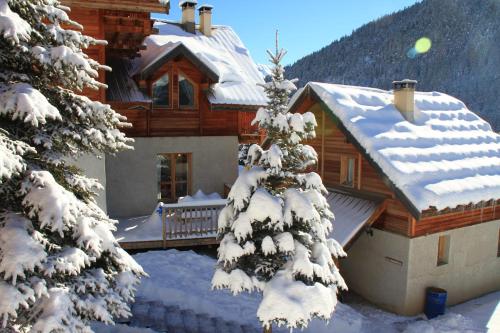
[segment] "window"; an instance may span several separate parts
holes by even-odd
[[[169,77],[168,73],[159,78],[159,79],[152,84],[152,92],[153,104],[156,106],[160,106],[164,107],[169,106]]]
[[[449,257],[450,237],[449,235],[442,235],[444,236],[439,236],[438,243],[437,265],[438,266],[448,264]]]
[[[179,73],[178,83],[179,85],[179,106],[181,107],[190,108],[194,108],[195,106],[195,87],[193,83],[187,78]]]
[[[341,161],[340,180],[340,184],[346,186],[353,187],[354,185],[355,164],[356,160],[354,157],[342,156],[341,157]]]
[[[157,167],[158,189],[158,200],[165,202],[176,202],[179,198],[187,195],[190,193],[191,183],[191,179],[190,175],[191,169],[191,154],[179,153],[168,153],[166,154],[161,154],[157,155]]]

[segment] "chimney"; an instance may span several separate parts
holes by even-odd
[[[415,88],[418,81],[406,79],[401,81],[393,81],[394,105],[400,112],[406,120],[410,122],[414,122],[415,106],[414,98]]]
[[[181,0],[179,4],[179,5],[182,9],[182,18],[181,23],[183,27],[184,30],[190,33],[195,33],[195,9],[197,2],[197,0]]]
[[[199,27],[200,32],[204,34],[205,36],[210,37],[212,36],[212,12],[213,6],[207,5],[203,5],[197,10],[199,10],[200,22],[200,29]]]

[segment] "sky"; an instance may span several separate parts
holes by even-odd
[[[384,15],[403,9],[419,1],[420,0],[209,0],[214,7],[213,12],[213,24],[219,24],[232,26],[244,43],[257,63],[267,63],[266,49],[274,49],[275,41],[275,32],[278,28],[280,45],[288,51],[283,64],[290,64],[344,36],[349,35],[352,31],[365,24]],[[171,0],[171,10],[168,16],[153,16],[176,20],[180,20],[181,10],[178,6],[178,0]],[[199,4],[205,3],[200,0]]]

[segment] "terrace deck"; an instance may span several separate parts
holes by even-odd
[[[129,250],[153,249],[160,248],[186,247],[210,245],[214,245],[218,244],[217,235],[217,221],[220,212],[225,205],[226,200],[222,199],[215,200],[207,200],[203,202],[196,202],[177,204],[160,204],[157,210],[150,216],[146,216],[134,218],[120,219],[115,236],[123,248]]]

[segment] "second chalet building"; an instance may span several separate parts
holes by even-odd
[[[319,155],[318,171],[330,192],[328,199],[336,218],[333,235],[347,250],[348,258],[341,260],[341,271],[350,289],[382,307],[399,314],[412,315],[422,312],[426,287],[439,287],[447,290],[449,304],[455,304],[500,289],[500,165],[500,136],[491,129],[490,125],[472,112],[459,100],[441,93],[415,91],[415,80],[395,81],[392,92],[370,88],[311,82],[293,97],[291,104],[291,112],[313,112],[318,122],[317,137],[311,143]]]

